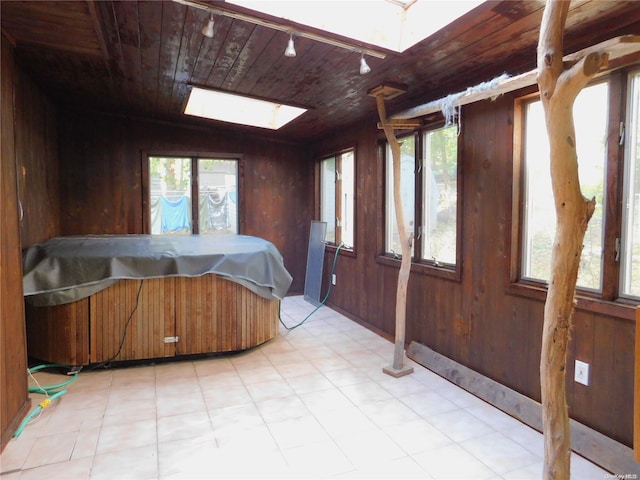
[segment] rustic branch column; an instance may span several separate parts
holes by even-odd
[[[400,146],[395,135],[393,128],[387,121],[383,94],[377,94],[376,98],[377,106],[381,123],[392,152],[393,162],[393,184],[394,204],[402,255],[401,264],[399,272],[396,296],[396,311],[394,357],[392,366],[383,368],[383,372],[393,376],[398,377],[412,373],[413,367],[403,367],[404,355],[407,290],[411,264],[411,252],[412,238],[407,232],[403,208],[401,200],[401,163]]]
[[[545,114],[546,124],[550,147],[550,170],[557,221],[552,253],[550,281],[545,305],[540,370],[544,443],[544,464],[543,479],[548,480],[570,480],[570,434],[565,385],[566,357],[574,308],[574,296],[584,237],[588,223],[595,209],[595,199],[588,200],[582,195],[579,182],[575,132],[572,109],[574,101],[580,91],[607,60],[607,56],[597,53],[588,55],[573,65],[567,67],[563,63],[563,32],[570,1],[565,0],[547,0],[542,21],[537,53],[538,71],[538,83]]]

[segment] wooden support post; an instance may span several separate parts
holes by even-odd
[[[537,53],[538,83],[544,110],[550,149],[551,178],[557,221],[551,261],[551,276],[545,305],[540,368],[541,391],[544,443],[543,480],[570,480],[570,430],[565,385],[566,359],[575,301],[574,296],[584,237],[588,223],[595,209],[595,199],[587,200],[582,195],[579,182],[575,132],[572,109],[574,101],[580,91],[607,61],[607,54],[591,53],[566,68],[563,62],[563,33],[570,0],[547,0],[541,26]]]
[[[383,368],[383,372],[395,377],[403,376],[413,372],[413,367],[404,366],[404,355],[407,290],[411,264],[411,252],[412,238],[407,232],[401,200],[401,168],[400,147],[391,124],[387,119],[383,93],[377,93],[375,96],[381,123],[392,152],[393,160],[393,171],[394,203],[397,223],[401,246],[402,258],[399,272],[396,299],[396,311],[394,356],[393,365]]]

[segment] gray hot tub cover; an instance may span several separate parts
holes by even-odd
[[[24,297],[34,306],[56,305],[75,301],[89,296],[123,279],[144,279],[176,276],[195,277],[213,273],[238,283],[267,299],[283,299],[293,279],[284,266],[282,255],[273,244],[261,238],[243,235],[223,236],[188,235],[87,235],[81,236],[56,237],[26,249],[23,255],[23,275]]]

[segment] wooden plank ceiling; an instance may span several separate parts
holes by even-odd
[[[40,84],[61,106],[176,122],[215,125],[215,121],[195,119],[182,114],[190,84],[308,107],[310,111],[277,132],[268,133],[276,138],[302,142],[313,141],[363,119],[377,120],[375,100],[366,94],[368,90],[384,82],[407,84],[408,92],[388,102],[387,111],[391,114],[434,100],[505,73],[515,75],[535,68],[535,52],[544,1],[489,1],[435,34],[401,54],[389,52],[385,59],[367,58],[372,71],[366,75],[359,75],[359,53],[304,38],[296,38],[297,57],[289,59],[283,55],[288,39],[287,33],[233,18],[217,16],[214,39],[199,33],[209,16],[206,11],[171,1],[4,1],[0,2],[2,32],[15,44],[16,62]],[[636,1],[574,0],[568,17],[565,50],[569,53],[618,35],[639,34],[640,3]],[[208,2],[231,11],[239,8],[223,2]],[[366,11],[358,21],[366,21]]]

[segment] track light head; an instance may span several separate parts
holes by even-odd
[[[213,38],[214,34],[214,26],[213,13],[210,13],[210,17],[207,23],[200,32],[205,36],[209,38]]]
[[[371,70],[364,57],[364,54],[361,54],[360,64],[360,68],[359,73],[362,74],[366,74],[370,72]]]
[[[285,50],[284,55],[287,57],[294,57],[296,56],[296,52],[294,44],[293,36],[294,35],[290,34],[290,38],[288,42],[287,48]]]

